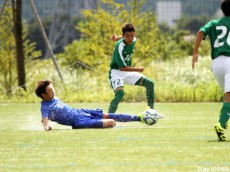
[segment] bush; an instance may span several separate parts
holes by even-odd
[[[175,59],[167,61],[154,61],[145,68],[144,74],[149,78],[153,80],[155,84],[155,101],[160,102],[211,102],[222,101],[223,95],[212,74],[209,67],[211,62],[209,57],[206,56],[200,59],[194,71],[191,68],[191,57],[180,59]],[[37,98],[34,92],[36,82],[41,79],[49,78],[53,80],[57,96],[66,102],[105,102],[109,103],[112,99],[114,95],[113,91],[108,81],[107,73],[101,73],[100,70],[90,71],[86,71],[82,69],[75,70],[71,70],[67,67],[61,67],[64,79],[64,84],[60,82],[60,80],[51,60],[44,60],[40,61],[31,61],[30,73],[33,74],[27,82],[27,92],[25,92],[18,87],[14,88],[11,97],[1,94],[0,99],[1,102],[39,102],[41,98]],[[142,87],[125,85],[125,93],[123,101],[128,102],[146,102],[145,89],[146,88]]]

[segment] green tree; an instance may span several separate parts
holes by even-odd
[[[12,93],[13,88],[18,87],[16,86],[17,81],[16,56],[16,48],[13,31],[13,20],[11,7],[8,5],[5,9],[3,16],[0,22],[0,53],[0,83],[0,91],[2,91],[7,95],[11,95]],[[27,38],[28,29],[27,28],[26,24],[24,24],[23,30],[22,35],[23,33],[23,43],[25,60],[25,64],[28,64],[29,60],[32,58],[40,56],[40,52],[34,50],[35,48],[35,44],[30,42]]]
[[[63,58],[66,64],[75,66],[75,64],[84,64],[92,68],[98,67],[102,71],[108,70],[109,62],[110,62],[114,46],[114,43],[110,39],[111,33],[121,34],[121,27],[125,22],[134,23],[136,27],[138,40],[137,47],[135,51],[134,65],[143,63],[147,63],[146,64],[156,58],[158,53],[154,46],[160,46],[157,40],[158,27],[156,24],[156,20],[151,12],[144,13],[140,13],[140,10],[144,1],[131,1],[132,10],[127,10],[123,4],[116,3],[111,0],[102,0],[102,4],[98,4],[97,10],[84,10],[82,13],[84,17],[84,21],[78,23],[77,28],[82,34],[81,40],[77,41],[77,40],[72,43],[65,48],[65,53],[59,55],[59,58]],[[107,6],[107,11],[100,6],[104,4]]]
[[[191,35],[189,31],[179,31],[165,32],[160,29],[156,22],[156,17],[151,11],[143,12],[141,10],[144,0],[139,1],[135,0],[129,2],[130,9],[125,8],[124,4],[115,3],[113,0],[103,0],[98,5],[97,10],[84,10],[82,13],[84,18],[85,19],[78,23],[77,28],[82,34],[81,39],[72,43],[65,48],[65,53],[59,55],[59,58],[63,59],[65,65],[94,69],[97,68],[97,71],[108,71],[108,67],[110,62],[115,42],[110,41],[110,37],[112,33],[121,34],[121,26],[125,23],[135,23],[137,40],[133,61],[134,66],[141,65],[146,67],[151,64],[152,61],[157,59],[164,60],[178,58],[182,58],[186,56],[191,55],[192,51],[193,42],[185,40],[185,36]],[[100,6],[107,6],[106,10]]]
[[[7,95],[11,95],[12,85],[13,87],[12,83],[15,83],[16,79],[15,73],[16,75],[15,60],[15,46],[14,35],[12,34],[13,24],[12,19],[11,10],[8,6],[8,8],[6,8],[4,12],[4,16],[2,18],[0,25],[1,25],[0,30],[0,69],[1,67],[0,74],[0,79],[1,85],[5,90]]]

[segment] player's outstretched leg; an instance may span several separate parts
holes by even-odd
[[[122,89],[120,90],[118,90],[116,91],[114,99],[111,101],[109,108],[108,113],[115,113],[118,107],[119,102],[120,102],[124,95],[124,90]]]
[[[144,120],[144,115],[143,113],[139,115],[135,115],[123,114],[118,114],[111,113],[107,114],[104,114],[103,117],[105,119],[109,119],[120,122],[136,122],[134,121],[144,123],[148,125],[151,125],[156,123],[158,119],[157,116],[155,120],[155,116],[153,120],[152,118],[152,121],[148,120],[149,121]],[[154,110],[153,110],[154,112],[156,111]],[[154,117],[154,114],[153,115]]]
[[[106,117],[106,118],[116,120],[114,121],[123,122],[131,122],[136,121],[141,122],[143,121],[140,116],[133,115],[123,114],[108,113]]]

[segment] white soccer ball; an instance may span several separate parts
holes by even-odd
[[[152,125],[156,123],[157,123],[158,119],[158,115],[157,111],[153,109],[150,109],[143,112],[143,118],[144,122],[148,125]]]

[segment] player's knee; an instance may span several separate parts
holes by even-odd
[[[121,90],[117,90],[115,94],[115,96],[121,100],[123,98],[124,94],[124,90],[123,89]]]
[[[154,82],[151,80],[149,80],[149,86],[153,88],[154,86]]]
[[[152,80],[148,79],[145,78],[143,82],[143,86],[147,88],[154,88],[154,82]]]
[[[112,120],[110,126],[111,124],[111,128],[112,128],[116,125],[116,121],[114,120]]]
[[[103,128],[112,128],[116,125],[116,121],[112,119],[109,119],[103,122]]]

